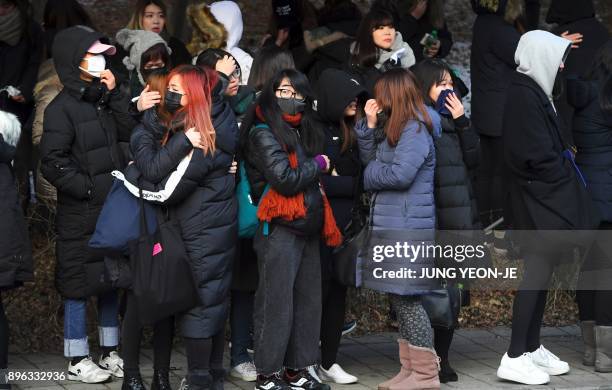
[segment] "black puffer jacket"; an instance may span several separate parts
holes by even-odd
[[[237,239],[237,205],[234,194],[235,178],[229,171],[237,146],[238,129],[235,117],[229,105],[221,101],[212,108],[213,125],[216,132],[216,150],[213,156],[195,148],[187,169],[166,204],[170,206],[172,213],[179,221],[185,246],[202,305],[192,309],[182,317],[181,327],[183,336],[193,338],[208,338],[218,333],[224,324],[228,314],[232,266]],[[191,150],[191,145],[182,131],[175,132],[164,148],[158,145],[165,130],[156,120],[154,115],[145,115],[144,124],[136,129],[131,142],[131,149],[135,154],[135,163],[126,170],[126,176],[130,182],[136,183],[140,173],[137,168],[143,167],[142,173],[145,179],[156,182],[161,178],[157,188],[165,186],[168,175]]]
[[[298,169],[291,168],[287,153],[278,141],[272,130],[267,127],[257,127],[258,121],[249,134],[248,150],[245,156],[247,162],[248,176],[255,202],[259,201],[267,183],[282,196],[293,196],[303,192],[306,209],[306,217],[292,221],[287,221],[277,218],[271,222],[285,226],[300,235],[314,235],[319,233],[323,222],[323,207],[322,198],[319,186],[319,178],[320,170],[317,161],[307,156],[301,144],[296,149],[298,164]],[[291,131],[299,131],[298,128]]]
[[[576,156],[576,161],[585,177],[588,189],[601,214],[603,221],[612,221],[612,114],[602,111],[599,101],[599,93],[601,86],[601,82],[570,79],[567,84],[568,97],[569,103],[575,110],[572,128],[576,145],[578,152]]]
[[[340,229],[344,228],[351,219],[351,209],[355,203],[355,197],[358,196],[360,177],[362,171],[358,147],[355,136],[355,143],[342,153],[344,138],[338,122],[343,117],[345,108],[357,97],[363,102],[368,95],[364,87],[359,84],[356,80],[346,73],[335,69],[329,69],[323,72],[316,85],[317,99],[317,113],[325,131],[325,153],[331,160],[331,171],[335,170],[338,175],[323,175],[321,179],[324,189],[332,207],[337,224]]]
[[[0,214],[2,218],[0,222],[0,290],[17,286],[24,282],[33,280],[33,262],[27,226],[19,203],[15,180],[11,164],[16,152],[15,147],[19,138],[19,123],[16,117],[10,116],[4,112],[0,112],[0,192],[1,196],[0,207]]]
[[[72,27],[58,33],[53,48],[54,63],[64,88],[45,110],[43,135],[40,144],[41,152],[41,170],[44,176],[58,191],[58,201],[56,227],[58,234],[56,252],[57,259],[56,274],[56,284],[59,291],[65,298],[81,298],[96,294],[108,287],[101,285],[100,277],[104,269],[103,258],[90,252],[87,243],[94,230],[98,216],[112,183],[111,171],[118,169],[123,169],[126,163],[127,147],[131,131],[135,123],[127,112],[128,96],[121,93],[119,87],[105,94],[98,102],[84,101],[82,90],[88,87],[88,83],[80,79],[79,63],[93,42],[101,38],[101,34],[81,27]]]
[[[479,164],[479,137],[472,128],[468,117],[462,116],[454,120],[450,117],[441,115],[442,123],[442,133],[440,137],[434,137],[434,143],[436,151],[435,192],[437,228],[443,230],[466,230],[475,229],[478,225],[478,213],[476,201],[470,178],[470,171],[474,170]]]

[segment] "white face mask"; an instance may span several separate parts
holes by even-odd
[[[79,69],[89,74],[94,77],[100,77],[101,72],[106,69],[106,61],[103,55],[99,54],[85,59],[88,63],[88,67],[89,68],[85,69],[79,66]]]

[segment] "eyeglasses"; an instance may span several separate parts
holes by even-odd
[[[295,98],[295,99],[300,101],[304,101],[305,99],[302,95],[289,89],[278,88],[276,91],[279,92],[281,98],[286,99]]]
[[[241,68],[237,66],[230,76],[231,77],[235,78],[240,80],[242,75]]]

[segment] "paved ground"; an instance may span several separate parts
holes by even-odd
[[[527,389],[531,387],[498,381],[495,372],[500,359],[507,346],[510,332],[508,328],[496,328],[489,330],[459,330],[452,346],[451,357],[453,364],[460,376],[460,381],[450,385],[443,385],[441,389]],[[396,334],[386,333],[361,337],[345,337],[340,348],[339,363],[349,372],[361,378],[359,384],[347,386],[333,386],[334,390],[355,390],[376,389],[377,384],[394,375],[398,369],[397,356]],[[536,386],[531,388],[544,389],[569,389],[612,390],[612,374],[596,374],[592,369],[581,365],[581,345],[578,327],[565,327],[561,328],[545,328],[542,333],[545,346],[570,363],[572,370],[568,375],[557,377],[547,386]],[[11,356],[9,367],[16,370],[66,370],[66,363],[62,356],[55,355],[33,354]],[[117,381],[104,385],[86,385],[67,381],[59,382],[20,383],[14,388],[21,389],[83,389],[87,390],[120,389],[121,382]],[[176,389],[186,369],[186,358],[183,350],[179,348],[175,351],[172,361],[173,369],[171,378]],[[148,349],[143,351],[141,361],[143,376],[148,383],[152,375],[152,351]],[[254,385],[229,378],[225,388],[229,390],[252,389]]]

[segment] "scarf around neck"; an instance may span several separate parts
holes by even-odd
[[[21,40],[23,23],[19,10],[16,6],[12,11],[5,15],[0,17],[0,41],[4,42],[10,46],[16,46],[19,42]]]

